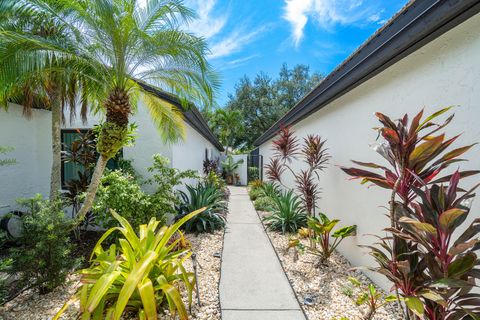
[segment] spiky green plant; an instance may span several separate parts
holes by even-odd
[[[83,319],[106,319],[119,320],[125,311],[137,313],[140,319],[156,320],[160,306],[166,304],[173,314],[177,314],[181,320],[188,319],[188,315],[179,288],[180,284],[184,285],[190,304],[192,300],[192,292],[195,285],[195,274],[186,271],[183,264],[191,255],[190,249],[181,249],[178,245],[183,239],[182,235],[171,241],[177,234],[178,229],[186,222],[202,212],[202,208],[185,216],[174,224],[170,226],[160,226],[160,222],[153,217],[148,224],[140,226],[137,234],[127,220],[112,211],[112,215],[121,225],[107,230],[97,243],[92,253],[91,267],[80,271],[82,285],[74,296],[62,308],[53,319],[58,319],[74,301],[80,301],[80,311]],[[120,232],[119,246],[112,244],[108,249],[104,249],[102,243],[114,232]]]
[[[295,195],[293,191],[289,191],[281,194],[273,198],[274,204],[275,206],[272,214],[263,218],[270,230],[278,231],[284,233],[291,232],[291,233],[295,232],[300,228],[306,226],[307,220],[307,215],[302,206],[302,203],[299,197]]]

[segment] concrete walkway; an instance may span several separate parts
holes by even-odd
[[[295,297],[292,289],[273,249],[244,187],[230,187],[231,192],[227,227],[224,242],[220,288],[220,297],[223,320],[306,320]]]

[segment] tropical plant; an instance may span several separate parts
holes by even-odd
[[[273,199],[273,198],[263,196],[258,198],[254,201],[254,206],[256,210],[263,211],[271,212],[274,210],[275,206],[275,202]]]
[[[0,159],[0,166],[3,166],[12,165],[16,163],[16,160],[12,158],[7,158],[3,159]],[[10,147],[0,146],[0,155],[4,155],[14,150],[12,147]]]
[[[140,225],[137,234],[125,218],[111,211],[114,218],[119,222],[120,226],[107,230],[97,243],[92,253],[91,267],[80,271],[82,285],[74,296],[57,314],[54,319],[58,319],[72,303],[79,300],[82,319],[110,319],[119,320],[126,310],[136,313],[140,319],[157,319],[158,309],[161,305],[167,305],[171,313],[178,314],[180,319],[189,319],[181,294],[179,286],[184,287],[190,304],[192,300],[192,292],[196,282],[194,274],[186,271],[183,264],[190,257],[191,253],[189,249],[178,249],[177,244],[182,241],[183,235],[171,242],[172,237],[178,234],[178,230],[185,222],[199,214],[201,210],[189,214],[170,226],[161,226],[161,222],[152,217],[148,224]],[[108,249],[104,249],[102,245],[105,240],[115,232],[120,233],[119,246],[112,244]]]
[[[179,191],[183,202],[178,208],[177,220],[182,218],[190,212],[197,210],[201,208],[206,208],[202,212],[185,223],[182,228],[187,232],[196,232],[194,233],[211,232],[223,228],[225,224],[225,216],[227,209],[227,204],[224,198],[223,192],[212,185],[199,183],[195,187],[188,185],[186,185],[187,192]]]
[[[334,227],[341,221],[337,219],[331,220],[323,213],[319,213],[318,217],[308,217],[307,224],[309,228],[307,234],[311,244],[308,246],[303,245],[300,241],[291,242],[290,245],[294,244],[302,251],[306,250],[310,253],[319,256],[321,263],[325,263],[338,246],[345,238],[356,235],[356,225],[344,227],[333,231]],[[302,232],[299,236],[302,236],[306,233]],[[320,249],[316,248],[318,243]]]
[[[56,44],[63,48],[74,47],[76,39],[66,31],[60,22],[65,16],[58,1],[44,0],[43,4],[50,10],[38,10],[38,3],[29,1],[13,1],[5,0],[0,3],[0,68],[3,72],[0,76],[0,102],[7,110],[9,102],[14,102],[23,106],[23,115],[31,119],[33,108],[43,108],[51,110],[52,160],[50,192],[51,199],[55,200],[61,188],[61,124],[65,122],[67,108],[72,121],[76,114],[78,96],[81,101],[81,116],[84,123],[87,118],[88,105],[85,94],[78,95],[82,87],[89,86],[89,91],[93,92],[98,83],[94,83],[79,70],[67,65],[62,64],[63,71],[59,71],[63,55],[52,45],[47,54],[32,43],[51,44]],[[35,55],[31,55],[31,49],[40,51]]]
[[[229,192],[225,182],[222,178],[220,174],[210,171],[208,175],[206,175],[203,179],[205,185],[209,185],[221,191],[224,195],[225,200],[227,200],[229,195]]]
[[[209,106],[213,99],[213,91],[219,84],[206,59],[207,47],[204,40],[185,31],[183,27],[195,14],[178,1],[136,0],[106,2],[102,0],[59,1],[37,0],[32,5],[31,0],[2,1],[13,16],[32,11],[39,15],[45,13],[49,22],[59,26],[65,36],[72,39],[65,43],[56,38],[46,39],[28,33],[23,34],[13,31],[0,31],[1,39],[9,44],[4,46],[0,56],[11,56],[11,51],[20,52],[16,56],[18,68],[34,71],[53,69],[62,75],[72,68],[101,86],[91,91],[89,87],[83,89],[82,94],[90,96],[94,106],[104,110],[106,115],[105,120],[100,129],[96,148],[100,155],[86,196],[78,215],[78,221],[82,220],[91,207],[106,164],[129,141],[133,129],[129,124],[130,115],[136,111],[138,98],[142,99],[164,140],[173,141],[184,135],[184,125],[182,114],[172,105],[159,99],[153,90],[140,81],[145,81],[175,94],[187,108],[189,101]],[[54,63],[44,57],[56,56]],[[51,2],[56,4],[52,11]]]
[[[260,178],[259,168],[255,167],[248,167],[247,170],[248,174],[248,178],[249,182],[257,180]]]
[[[258,198],[264,195],[263,191],[259,188],[250,188],[248,192],[250,199],[250,200],[254,201]]]
[[[221,162],[223,170],[224,170],[227,180],[228,185],[233,183],[233,176],[235,172],[240,166],[245,161],[242,159],[238,159],[240,160],[235,161],[232,155],[228,155],[226,159]]]
[[[374,316],[379,308],[384,306],[389,303],[396,301],[397,299],[395,295],[391,295],[385,296],[380,292],[376,289],[374,285],[370,283],[367,290],[362,290],[358,296],[355,302],[358,305],[367,305],[369,309],[367,313],[364,318],[366,320],[371,320]],[[356,287],[362,289],[362,284],[357,278],[349,277],[350,283]]]
[[[444,133],[438,133],[452,121],[454,115],[449,116],[443,123],[438,124],[433,121],[452,107],[442,109],[423,119],[423,109],[409,122],[408,114],[396,121],[380,113],[376,114],[382,126],[377,129],[386,142],[375,146],[375,150],[386,159],[389,165],[385,166],[369,163],[354,161],[357,165],[384,171],[380,173],[358,168],[341,168],[348,174],[366,183],[370,182],[381,187],[391,190],[389,210],[390,228],[386,229],[392,236],[380,238],[377,244],[369,247],[379,266],[376,270],[393,282],[399,297],[405,302],[407,308],[404,312],[406,318],[423,317],[430,319],[461,319],[479,311],[468,304],[478,297],[467,294],[469,287],[464,290],[459,289],[457,280],[471,282],[478,276],[474,268],[470,263],[477,260],[474,256],[475,241],[467,242],[478,234],[477,220],[468,228],[466,234],[453,243],[451,232],[461,224],[469,211],[462,201],[469,199],[473,196],[472,190],[465,192],[457,185],[461,178],[476,174],[480,171],[462,171],[444,176],[440,174],[452,164],[461,162],[460,156],[470,149],[473,144],[447,151],[459,136],[447,139]],[[455,262],[454,267],[466,272],[448,274],[448,266]],[[438,251],[430,251],[433,247],[443,253],[437,257]],[[457,192],[463,194],[457,200]],[[397,195],[401,201],[396,200]]]
[[[316,135],[308,135],[303,141],[303,146],[300,145],[292,130],[288,127],[283,127],[278,134],[278,138],[272,141],[273,144],[274,154],[266,168],[266,174],[269,180],[273,182],[277,182],[283,185],[282,181],[282,177],[285,172],[290,172],[294,179],[296,187],[301,196],[304,208],[309,216],[314,216],[320,192],[319,184],[320,180],[320,174],[325,168],[330,158],[325,147],[325,140],[322,140],[320,136]],[[293,160],[300,158],[307,165],[307,169],[302,169],[296,173],[291,165]]]
[[[31,286],[37,288],[41,294],[52,291],[56,287],[64,283],[69,272],[77,265],[77,261],[71,257],[72,246],[70,240],[70,233],[72,220],[66,217],[62,209],[62,203],[58,200],[54,201],[44,200],[39,197],[22,202],[25,203],[30,202],[32,211],[26,214],[22,215],[23,230],[21,238],[17,240],[19,247],[13,247],[10,251],[10,256],[12,260],[11,272],[21,277],[21,282],[26,286]]]
[[[259,179],[255,179],[257,180],[250,181],[248,184],[249,188],[252,189],[258,189],[263,185],[263,181]]]
[[[217,174],[220,172],[219,167],[219,159],[213,160],[215,159],[205,159],[203,162],[203,172],[205,175],[209,175],[212,172]]]
[[[274,184],[276,183],[269,183],[263,183],[260,188],[260,189],[265,197],[274,198],[282,193],[278,185]]]
[[[179,205],[180,203],[175,187],[182,186],[185,180],[195,180],[200,178],[198,174],[195,170],[188,170],[182,171],[176,168],[171,167],[169,159],[158,154],[154,154],[153,157],[153,163],[151,167],[147,168],[147,170],[152,177],[145,183],[154,185],[155,190],[154,197],[157,204],[161,206],[161,211],[168,214],[175,214],[176,212],[175,206]]]
[[[294,233],[300,228],[306,226],[307,219],[307,215],[302,206],[300,198],[294,194],[292,190],[291,190],[274,197],[273,199],[275,206],[273,213],[263,218],[270,230],[277,231],[284,233]]]
[[[167,209],[174,207],[170,203],[166,204],[161,202],[158,197],[150,195],[144,192],[141,187],[132,176],[119,170],[107,171],[102,178],[92,210],[94,214],[94,220],[96,224],[104,228],[110,228],[118,226],[118,221],[110,213],[111,209],[120,215],[130,223],[135,230],[141,225],[146,224],[152,217],[164,224],[166,220],[166,214],[172,214],[175,212]]]
[[[234,148],[234,141],[235,137],[238,132],[242,131],[241,112],[237,110],[232,110],[220,108],[214,111],[211,121],[211,126],[214,128],[218,135],[220,140],[225,147],[227,153],[228,155],[229,150]]]

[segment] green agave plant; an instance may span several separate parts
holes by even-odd
[[[300,228],[306,226],[307,219],[307,215],[302,207],[302,203],[299,197],[294,194],[295,193],[291,190],[283,194],[273,197],[274,203],[274,212],[270,215],[265,217],[264,220],[268,226],[269,229],[275,231],[279,231],[283,233],[290,232],[296,232]]]
[[[203,208],[187,215],[172,225],[159,227],[160,223],[153,217],[147,225],[141,225],[137,235],[126,219],[112,211],[112,215],[117,219],[121,226],[108,229],[97,243],[93,251],[91,260],[92,264],[89,268],[80,271],[82,284],[78,291],[55,316],[54,320],[58,319],[73,302],[80,300],[81,320],[98,319],[118,320],[126,312],[137,312],[139,319],[156,320],[160,305],[167,304],[171,314],[177,314],[180,319],[189,319],[179,288],[181,283],[187,291],[190,304],[192,300],[192,294],[195,283],[195,274],[186,271],[183,264],[191,255],[190,249],[179,249],[178,243],[183,240],[182,236],[171,239],[178,234],[178,230],[185,222],[201,213]],[[113,244],[105,251],[101,244],[114,232],[120,232],[122,236],[118,242],[120,246]]]
[[[211,184],[205,183],[204,184],[200,183],[194,187],[189,185],[186,186],[188,192],[179,191],[182,198],[182,204],[178,209],[179,213],[175,219],[179,219],[188,213],[201,208],[205,208],[205,210],[185,223],[182,228],[187,232],[195,232],[199,233],[204,232],[211,232],[223,228],[225,224],[225,213],[227,210],[227,204],[225,200],[223,191]]]

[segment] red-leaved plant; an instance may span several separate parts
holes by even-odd
[[[315,215],[316,205],[320,192],[319,184],[320,174],[325,168],[330,158],[325,147],[325,140],[322,140],[320,136],[316,135],[309,135],[304,139],[302,147],[299,143],[292,130],[288,127],[282,127],[278,134],[278,138],[272,141],[273,144],[274,154],[266,168],[266,174],[268,179],[273,182],[277,182],[283,185],[282,176],[287,170],[291,173],[294,179],[297,190],[301,196],[305,211],[311,216]],[[294,171],[291,165],[294,159],[302,160],[306,165],[306,169],[302,169],[297,172]]]
[[[473,189],[465,192],[457,186],[461,178],[476,174],[480,171],[458,171],[453,174],[439,177],[444,170],[452,164],[464,160],[457,158],[470,149],[473,145],[466,146],[446,151],[459,136],[448,139],[438,132],[447,126],[453,119],[453,114],[442,123],[437,125],[433,120],[448,111],[451,107],[440,110],[422,120],[423,110],[416,115],[410,123],[407,115],[396,121],[380,113],[375,114],[383,126],[377,129],[386,142],[376,146],[375,150],[389,162],[387,166],[370,163],[352,161],[358,165],[379,170],[380,173],[358,168],[342,168],[348,175],[362,179],[362,183],[370,182],[392,191],[389,211],[391,226],[385,230],[391,235],[380,239],[374,246],[369,246],[371,253],[380,266],[374,270],[381,273],[394,283],[395,289],[407,306],[405,313],[406,318],[447,319],[475,319],[479,314],[479,295],[470,292],[480,275],[479,260],[474,252],[478,247],[478,239],[474,239],[480,231],[480,222],[476,219],[456,241],[452,240],[454,231],[464,222],[469,212],[469,208],[466,204],[473,196]]]

